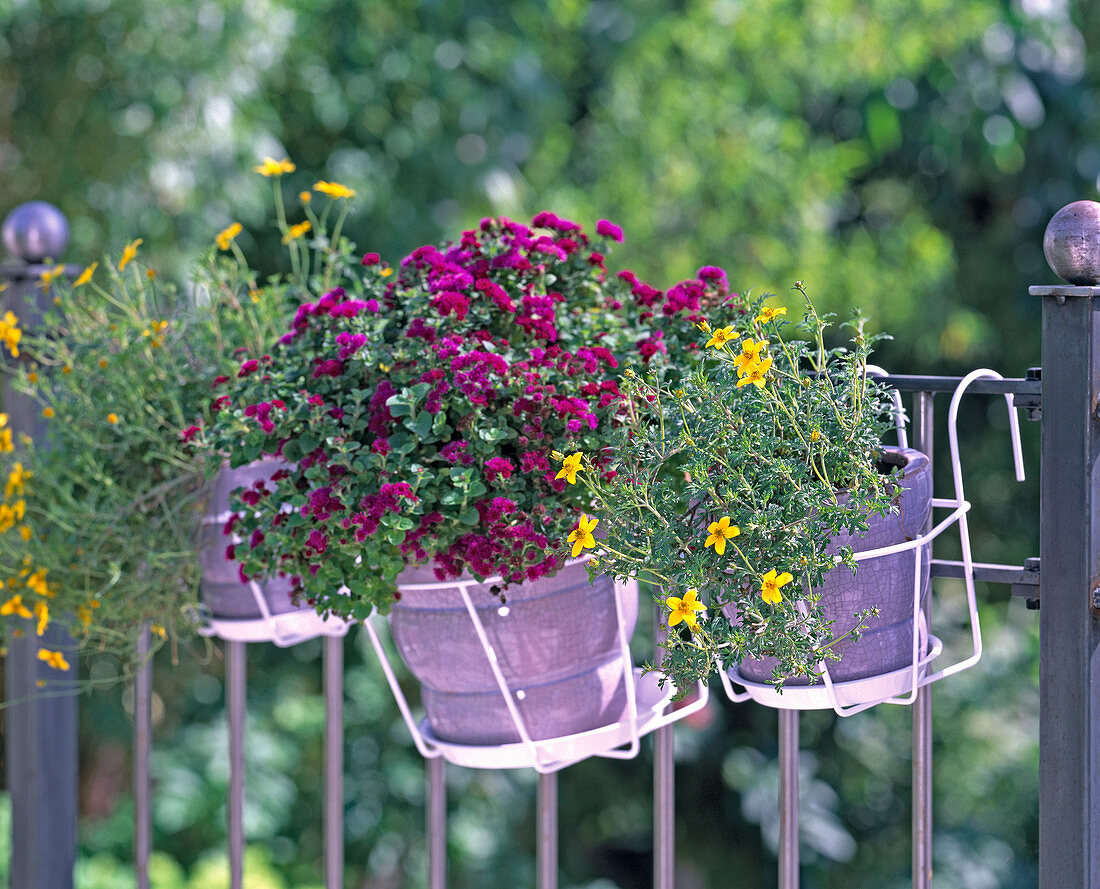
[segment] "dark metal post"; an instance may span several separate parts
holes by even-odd
[[[33,623],[28,621],[25,636],[11,640],[5,662],[5,694],[10,706],[5,713],[6,775],[12,807],[10,886],[14,889],[33,887],[68,889],[73,887],[78,809],[76,646],[74,640],[58,626],[51,626],[40,639],[35,633]],[[39,263],[62,256],[68,242],[68,224],[58,209],[41,201],[15,207],[2,224],[4,247],[17,259],[0,267],[0,282],[5,284],[0,311],[13,311],[25,331],[40,324],[40,315],[29,298],[40,295],[39,275],[49,267]],[[4,381],[2,408],[14,433],[40,434],[41,420],[33,401],[13,391]],[[70,665],[69,670],[55,670],[38,659],[39,647],[62,652]]]
[[[1100,429],[1096,413],[1100,375],[1100,286],[1049,286],[1029,288],[1032,295],[1042,297],[1042,402],[1040,508],[1040,642],[1039,889],[1100,889],[1100,620]],[[1059,210],[1048,227],[1043,248],[1056,273],[1068,280],[1090,285],[1100,282],[1100,204],[1082,201]]]
[[[537,876],[536,889],[557,889],[558,881],[558,796],[557,773],[539,774],[537,788],[537,817],[536,821],[537,839],[536,866]]]
[[[325,798],[324,803],[325,889],[343,889],[344,813],[343,782],[343,648],[344,640],[342,636],[325,636],[323,652],[323,679],[325,703]]]
[[[799,710],[778,709],[779,742],[779,889],[798,889],[799,885]]]
[[[912,889],[930,889],[932,880],[932,829],[933,817],[932,782],[932,687],[927,686],[920,690],[913,706],[912,727]],[[914,396],[914,412],[915,424],[914,446],[933,460],[933,394],[929,392],[917,392]],[[931,629],[931,602],[929,596],[923,604],[924,614]],[[929,515],[925,531],[932,529],[933,517]]]
[[[133,786],[135,823],[134,828],[134,858],[137,889],[150,889],[148,868],[152,847],[152,817],[150,765],[152,725],[152,664],[150,654],[150,630],[144,626],[139,636],[137,645],[138,669],[134,679],[133,740]]]
[[[227,808],[227,824],[230,873],[230,889],[242,889],[243,881],[244,823],[243,825],[245,773],[244,741],[246,710],[246,643],[239,641],[226,641],[225,646],[225,676],[229,742],[229,786]]]
[[[446,889],[446,763],[442,757],[426,759],[426,774],[427,789],[426,802],[426,826],[428,853],[428,889]]]

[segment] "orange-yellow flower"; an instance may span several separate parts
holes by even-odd
[[[303,191],[298,194],[300,202],[304,204],[308,204],[312,199],[312,195],[310,191]]]
[[[235,222],[219,232],[215,237],[215,241],[219,249],[223,251],[228,251],[234,239],[240,234],[243,229],[241,223]]]
[[[784,572],[779,574],[773,569],[762,577],[761,595],[765,602],[773,605],[777,605],[781,602],[783,597],[779,589],[793,580],[793,576],[788,572]]]
[[[763,340],[755,341],[750,339],[742,342],[742,353],[735,358],[735,363],[739,376],[748,373],[752,366],[760,362],[760,354],[767,344],[767,340]]]
[[[42,271],[39,276],[40,285],[44,291],[49,288],[51,284],[65,272],[65,265],[58,265],[52,269],[47,269]]]
[[[758,316],[754,319],[756,324],[769,323],[776,317],[785,315],[787,311],[786,307],[765,307]]]
[[[290,227],[288,231],[282,240],[282,244],[288,244],[292,241],[297,239],[311,230],[311,224],[309,221],[304,221]]]
[[[5,486],[5,499],[9,499],[14,492],[22,496],[26,480],[32,476],[31,472],[25,470],[20,462],[16,461],[13,465]]]
[[[4,503],[0,503],[0,533],[5,533],[13,527],[19,522],[23,520],[25,512],[25,501],[21,499],[12,504]]]
[[[118,271],[122,272],[127,265],[137,256],[137,248],[143,243],[143,239],[139,238],[126,245],[124,249],[118,264]]]
[[[726,343],[731,341],[740,337],[740,334],[735,331],[732,325],[726,327],[713,330],[710,338],[705,345],[705,347],[722,348]]]
[[[315,190],[328,195],[336,199],[345,198],[349,199],[355,196],[355,191],[339,183],[324,181],[322,180],[315,183],[313,187]]]
[[[74,288],[82,286],[89,282],[98,266],[98,261],[94,261],[82,271],[72,284]]]
[[[42,636],[49,622],[49,610],[46,602],[40,600],[35,602],[33,609],[37,620],[36,629],[37,636]]]
[[[68,670],[70,666],[62,652],[49,650],[40,648],[38,652],[38,659],[43,661],[49,666],[54,669],[61,670]]]
[[[765,376],[772,364],[773,359],[769,356],[753,365],[749,366],[743,373],[739,371],[739,379],[735,387],[739,388],[751,384],[755,385],[759,388],[763,388],[766,382]]]
[[[557,479],[565,478],[569,484],[576,484],[576,474],[582,470],[582,456],[579,452],[564,458],[563,465],[555,477]]]
[[[698,593],[696,589],[688,589],[683,597],[669,596],[666,600],[666,605],[671,609],[668,620],[669,627],[675,626],[681,622],[685,622],[692,630],[699,630],[697,614],[705,611],[705,607],[697,598]]]
[[[730,516],[724,516],[719,520],[710,524],[708,528],[709,535],[705,542],[705,548],[713,545],[716,553],[720,556],[724,554],[726,541],[734,538],[740,534],[740,529],[736,526],[730,526]]]
[[[19,357],[19,353],[18,344],[22,335],[17,316],[12,311],[7,311],[0,320],[0,339],[8,349],[12,357]]]
[[[27,588],[38,595],[48,598],[53,598],[55,594],[54,590],[50,589],[46,581],[47,569],[43,568],[34,572],[27,578],[26,583]]]
[[[294,172],[296,166],[289,159],[285,158],[281,161],[277,161],[269,157],[265,157],[263,163],[254,167],[254,171],[265,177],[280,176],[286,173]]]
[[[572,557],[577,557],[584,548],[593,548],[595,544],[595,539],[592,533],[599,520],[582,514],[579,520],[578,527],[571,532],[568,537],[568,542],[573,544]]]
[[[0,615],[7,616],[14,614],[24,618],[29,618],[33,617],[32,613],[23,603],[21,593],[13,596],[0,606]]]
[[[118,424],[119,420],[118,415],[112,412],[107,415],[107,419],[108,423],[114,425]]]
[[[48,406],[43,409],[42,414],[47,419],[55,417],[55,410],[51,407]]]

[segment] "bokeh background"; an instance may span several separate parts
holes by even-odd
[[[1100,53],[1100,5],[1083,0],[497,0],[8,0],[0,3],[0,216],[27,199],[51,200],[71,219],[70,263],[87,262],[137,236],[160,273],[184,282],[193,256],[232,220],[246,225],[239,242],[258,267],[276,271],[280,254],[267,183],[251,171],[264,154],[297,162],[289,189],[332,178],[358,191],[346,231],[361,247],[395,260],[420,244],[453,236],[485,214],[527,217],[545,208],[588,224],[608,217],[627,233],[611,262],[667,286],[705,264],[725,265],[736,288],[785,293],[800,279],[823,309],[843,315],[857,305],[894,338],[879,349],[878,362],[897,372],[960,373],[985,365],[1012,377],[1039,363],[1038,305],[1026,286],[1054,281],[1040,251],[1044,225],[1063,203],[1096,197],[1100,163]],[[979,667],[935,687],[935,885],[976,889],[1034,886],[1037,854],[1037,617],[1001,587],[979,587],[987,652]],[[908,886],[910,710],[886,706],[850,719],[807,713],[802,724],[804,887]],[[320,885],[321,698],[318,643],[287,651],[251,646],[248,741],[248,886],[275,889]],[[776,716],[767,709],[719,702],[678,740],[679,886],[773,885],[776,873]],[[215,889],[224,882],[225,726],[219,653],[198,644],[156,664],[155,884],[162,889]],[[424,885],[423,769],[362,641],[347,641],[347,887],[392,889]],[[561,775],[562,886],[631,889],[649,883],[651,808],[647,752],[636,763],[585,762]],[[533,776],[450,770],[451,885],[507,889],[533,883]],[[131,886],[128,705],[123,687],[82,698],[82,888]],[[1029,483],[1012,481],[1004,403],[975,398],[964,419],[964,455],[976,559],[1017,563],[1037,552],[1037,424],[1024,424]],[[959,617],[959,587],[943,583],[936,615],[948,631]],[[81,668],[106,678],[115,667],[92,657]],[[936,448],[941,482],[946,447]]]

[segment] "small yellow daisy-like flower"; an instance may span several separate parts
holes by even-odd
[[[117,414],[112,412],[107,415],[107,420],[109,424],[116,425],[119,421]]]
[[[215,236],[215,241],[219,249],[223,251],[228,251],[234,239],[240,234],[243,229],[242,225],[238,222],[234,222]]]
[[[578,452],[564,458],[563,465],[555,477],[555,479],[565,478],[569,484],[576,484],[576,474],[583,470],[582,463],[582,454]]]
[[[777,317],[785,315],[787,311],[786,307],[765,307],[755,319],[755,323],[760,324],[769,323]]]
[[[711,328],[708,322],[704,319],[696,325],[699,330],[703,332],[710,332]]]
[[[713,330],[710,338],[705,345],[705,347],[711,347],[719,349],[729,342],[740,337],[740,334],[735,331],[732,325],[726,327]]]
[[[19,357],[19,350],[18,345],[22,335],[17,316],[12,312],[8,310],[0,320],[0,341],[6,346],[12,357]]]
[[[61,372],[65,375],[71,374],[73,369],[70,365],[64,365]]]
[[[705,611],[705,607],[697,598],[699,592],[695,589],[688,589],[683,597],[670,596],[664,601],[671,610],[668,619],[668,624],[670,628],[682,622],[686,623],[692,630],[699,630],[697,614]]]
[[[47,406],[42,410],[42,415],[47,418],[53,418],[55,415],[55,410],[51,407]]]
[[[12,504],[4,503],[0,503],[0,533],[5,533],[13,527],[18,522],[23,520],[25,513],[25,501],[21,499]]]
[[[294,163],[285,158],[281,161],[277,161],[269,157],[265,157],[262,164],[254,167],[254,171],[265,177],[280,176],[287,173],[291,173],[295,171],[296,167]]]
[[[48,598],[53,598],[56,592],[48,586],[46,579],[47,569],[42,568],[32,573],[26,580],[26,586],[38,595]]]
[[[145,273],[148,280],[152,281],[156,278],[157,274],[156,270],[152,268],[147,268]]]
[[[163,640],[167,638],[167,633],[165,627],[160,624],[150,624],[150,631]]]
[[[28,381],[33,384],[38,382],[38,374],[34,371],[30,371],[27,375]]]
[[[310,203],[312,199],[312,193],[309,191],[303,191],[299,193],[298,197],[301,203],[306,204]]]
[[[34,615],[37,620],[36,633],[38,636],[42,636],[49,622],[49,609],[47,603],[41,600],[34,603]]]
[[[259,304],[261,296],[263,292],[262,289],[256,289],[254,288],[249,290],[249,299],[255,304]]]
[[[43,661],[51,668],[64,671],[69,669],[70,665],[61,651],[51,651],[40,647],[38,653],[38,659]]]
[[[313,189],[336,199],[346,198],[349,199],[355,196],[355,191],[339,183],[333,182],[322,181],[315,182]]]
[[[292,241],[298,239],[311,230],[311,224],[308,220],[289,227],[288,231],[282,240],[282,244],[288,244]]]
[[[708,528],[708,536],[705,542],[705,548],[713,546],[717,555],[724,555],[726,541],[737,537],[740,533],[740,529],[736,526],[731,526],[729,516],[724,516],[719,520],[710,524]]]
[[[103,357],[100,357],[97,362],[98,366],[102,369],[106,369],[108,367],[109,363],[107,359]]]
[[[5,487],[5,499],[10,499],[14,493],[22,496],[26,480],[32,477],[33,473],[25,470],[20,462],[16,461],[13,465],[8,477]]]
[[[94,261],[82,271],[72,284],[74,288],[82,286],[86,284],[90,281],[98,267],[98,261]]]
[[[42,271],[39,276],[39,283],[43,290],[48,289],[53,282],[66,272],[64,265],[57,265],[56,267]]]
[[[379,273],[381,277],[388,277],[393,274],[393,268],[387,267]]]
[[[572,531],[567,538],[568,542],[573,544],[572,551],[572,557],[577,557],[584,548],[595,548],[595,539],[592,533],[599,520],[582,513],[577,528]]]
[[[759,388],[763,388],[766,382],[765,376],[772,364],[773,360],[770,356],[746,368],[743,374],[739,371],[740,377],[736,385],[737,389],[750,384],[756,385]]]
[[[739,375],[748,373],[751,367],[759,363],[761,353],[767,345],[767,340],[763,340],[755,341],[750,339],[743,342],[741,354],[736,357],[734,362]]]
[[[138,238],[125,246],[118,264],[118,271],[122,272],[125,268],[137,255],[137,248],[143,243],[143,239]]]
[[[24,542],[29,542],[33,536],[33,532],[29,526],[24,524],[17,527],[17,531]]]
[[[787,571],[777,575],[776,571],[773,569],[762,577],[761,595],[765,602],[773,605],[777,605],[781,602],[783,597],[780,591],[782,587],[793,580],[793,576]]]
[[[14,614],[24,618],[32,618],[33,614],[23,603],[21,593],[13,596],[0,606],[0,615],[7,616]]]

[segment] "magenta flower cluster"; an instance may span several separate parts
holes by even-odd
[[[246,576],[286,573],[319,609],[360,616],[372,606],[388,607],[397,575],[408,564],[431,561],[439,578],[500,575],[507,582],[537,579],[561,567],[563,541],[587,506],[582,487],[558,479],[555,452],[600,454],[624,406],[618,375],[691,350],[697,338],[694,325],[730,296],[724,272],[710,266],[663,292],[628,272],[608,274],[606,260],[609,243],[623,241],[622,229],[604,219],[597,223],[594,242],[577,223],[544,211],[526,225],[504,218],[483,220],[451,245],[418,247],[393,270],[375,253],[345,264],[347,278],[315,300],[298,306],[287,331],[268,357],[245,357],[236,376],[216,381],[213,441],[237,466],[270,454],[288,461],[271,483],[242,493],[233,533],[243,542],[230,549]],[[596,468],[610,476],[606,460]]]

